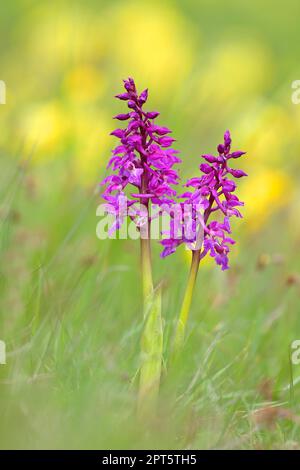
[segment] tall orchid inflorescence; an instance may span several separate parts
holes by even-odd
[[[167,238],[161,242],[165,247],[162,253],[162,258],[174,252],[179,245],[185,242],[190,244],[197,241],[197,236],[199,236],[199,231],[203,231],[202,246],[197,248],[201,250],[200,259],[204,258],[208,253],[215,259],[216,263],[222,267],[222,271],[228,269],[228,254],[230,250],[229,246],[236,242],[228,236],[231,232],[229,218],[233,216],[242,217],[237,207],[245,205],[234,193],[236,186],[235,182],[228,177],[240,178],[247,175],[243,170],[233,169],[228,164],[230,159],[235,159],[241,157],[245,152],[239,151],[231,152],[231,139],[230,132],[227,130],[224,135],[224,143],[217,146],[218,156],[207,154],[201,156],[206,162],[199,165],[203,175],[199,177],[194,177],[188,180],[185,186],[194,188],[194,192],[186,192],[181,197],[185,201],[181,204],[192,207],[192,217],[194,217],[194,225],[193,238],[188,238],[184,236],[177,238]],[[210,221],[212,215],[217,212],[221,213],[224,218],[222,222],[216,220]],[[201,208],[202,213],[198,213]]]
[[[142,414],[150,408],[157,395],[161,372],[163,339],[161,312],[161,304],[160,289],[154,289],[152,277],[152,270],[150,240],[150,227],[151,221],[150,204],[154,203],[159,209],[155,216],[159,215],[162,207],[173,205],[176,192],[171,186],[178,184],[178,174],[172,167],[180,161],[175,150],[171,147],[175,139],[169,136],[171,129],[157,125],[155,121],[159,114],[155,111],[147,111],[143,109],[148,97],[147,89],[138,95],[133,78],[124,81],[125,92],[116,96],[119,100],[126,101],[129,111],[124,114],[119,114],[114,118],[127,124],[125,128],[118,128],[111,133],[119,139],[120,143],[114,150],[108,165],[115,173],[105,178],[102,184],[106,187],[103,196],[107,203],[107,211],[113,214],[115,222],[110,229],[110,233],[119,229],[127,215],[133,220],[141,234],[141,261],[145,323],[141,341],[142,357],[142,362],[140,370],[140,384],[138,406]]]
[[[129,214],[132,219],[136,221],[137,228],[145,220],[144,213],[135,202],[140,201],[146,208],[150,201],[159,206],[173,204],[176,192],[171,186],[178,184],[178,173],[172,167],[181,161],[177,156],[177,151],[171,147],[175,140],[167,134],[172,133],[169,128],[156,125],[155,120],[160,114],[155,111],[144,111],[143,107],[149,97],[147,88],[139,96],[133,78],[124,80],[125,93],[116,95],[116,98],[127,102],[129,112],[115,116],[117,120],[127,122],[126,129],[117,128],[110,134],[119,138],[120,144],[112,151],[113,155],[108,164],[108,168],[112,167],[115,174],[109,176],[101,183],[106,186],[103,197],[109,204],[110,211],[114,210],[115,224],[111,227],[111,231],[119,229],[124,219],[124,214]],[[129,199],[125,198],[125,189],[128,186],[134,187]]]

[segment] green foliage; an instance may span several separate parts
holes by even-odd
[[[262,426],[256,429],[253,423],[253,411],[265,406],[269,402],[260,390],[260,384],[267,379],[273,379],[272,405],[287,408],[298,415],[300,394],[298,366],[292,366],[294,402],[290,403],[289,344],[298,337],[300,328],[298,281],[286,278],[297,266],[299,258],[290,252],[296,241],[270,229],[262,230],[259,237],[243,236],[240,242],[240,254],[232,263],[232,269],[226,274],[204,265],[200,271],[183,352],[174,369],[163,372],[157,417],[144,427],[141,421],[136,422],[137,390],[137,374],[141,364],[139,345],[144,325],[139,270],[139,241],[113,240],[99,241],[93,235],[96,226],[95,209],[98,198],[74,187],[66,189],[58,183],[44,193],[28,196],[28,178],[41,182],[45,176],[32,168],[25,168],[16,173],[5,193],[6,217],[1,220],[1,338],[7,342],[7,365],[0,367],[1,448],[42,448],[128,448],[132,447],[179,448],[187,447],[204,448],[275,448],[296,445],[300,438],[298,425],[289,419],[276,419],[273,427]],[[163,280],[164,344],[164,362],[168,363],[168,356],[188,271],[188,264],[180,251],[173,259],[159,260],[158,247],[154,246],[155,278]],[[279,242],[284,258],[281,262],[278,256],[257,268],[257,259],[267,247],[269,254],[278,253]],[[153,345],[147,343],[147,354],[153,353]],[[160,333],[154,349],[161,347]]]
[[[163,448],[177,449],[188,448],[299,448],[300,366],[290,364],[290,343],[300,336],[299,269],[299,107],[291,103],[291,81],[298,79],[299,1],[289,0],[275,7],[273,2],[230,0],[226,2],[183,0],[168,2],[95,1],[51,2],[16,0],[1,3],[0,25],[1,75],[7,86],[7,105],[0,105],[0,340],[6,341],[7,365],[0,365],[0,448]],[[181,356],[167,372],[169,356],[190,265],[183,249],[164,261],[159,258],[160,247],[153,243],[154,279],[162,284],[162,324],[156,308],[146,321],[158,321],[156,342],[142,340],[151,375],[159,373],[150,358],[161,349],[161,333],[164,337],[162,373],[157,415],[145,424],[136,418],[138,375],[141,366],[140,343],[144,326],[138,240],[97,240],[96,235],[96,209],[100,199],[94,188],[101,179],[111,145],[108,135],[113,126],[111,116],[116,114],[112,97],[118,90],[119,80],[133,73],[140,88],[149,86],[153,106],[161,110],[164,120],[173,130],[183,159],[182,177],[191,176],[199,163],[198,154],[213,151],[212,142],[218,142],[227,126],[237,138],[236,147],[247,150],[249,157],[244,166],[250,176],[245,184],[247,207],[251,210],[236,230],[238,245],[233,249],[230,272],[222,273],[207,263],[201,265]],[[266,410],[259,420],[255,410]]]

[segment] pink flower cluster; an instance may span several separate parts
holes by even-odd
[[[176,251],[177,247],[183,243],[195,243],[194,249],[201,250],[201,259],[209,253],[224,270],[228,268],[228,254],[234,241],[229,235],[231,232],[229,220],[231,216],[242,217],[237,207],[244,205],[235,194],[236,184],[232,177],[236,179],[246,176],[246,172],[229,167],[230,161],[241,157],[246,152],[238,151],[231,152],[231,138],[229,130],[224,133],[224,142],[217,147],[217,155],[201,155],[205,161],[199,166],[202,176],[190,178],[184,186],[193,189],[178,197],[173,187],[178,184],[179,176],[173,165],[181,162],[172,146],[174,140],[170,135],[170,129],[156,125],[155,120],[160,114],[155,111],[145,111],[143,107],[148,97],[148,89],[138,95],[133,78],[124,81],[125,92],[116,96],[119,100],[126,101],[129,109],[127,113],[118,115],[114,118],[126,124],[126,128],[116,128],[111,134],[119,139],[120,143],[113,151],[108,166],[115,173],[105,178],[102,183],[105,187],[103,198],[108,202],[107,211],[115,215],[115,224],[111,227],[111,231],[119,230],[128,211],[133,220],[145,219],[145,214],[137,202],[148,208],[150,202],[159,206],[162,210],[171,209],[176,205],[177,197],[184,201],[179,203],[183,210],[185,205],[191,208],[190,213],[192,230],[185,234],[183,219],[180,220],[182,231],[175,233],[175,225],[174,214],[167,235],[161,242],[164,248],[161,256],[164,257]],[[203,232],[201,247],[197,246],[199,230]],[[211,220],[212,216],[217,212],[223,216],[222,220],[218,219]],[[150,222],[149,211],[146,211],[146,221]],[[128,195],[127,187],[131,188]]]

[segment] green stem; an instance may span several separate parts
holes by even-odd
[[[197,250],[192,252],[192,259],[188,281],[181,308],[179,317],[176,328],[174,340],[174,345],[173,354],[175,359],[181,350],[183,346],[185,334],[186,326],[188,319],[193,296],[193,293],[198,271],[199,267],[201,250]]]
[[[149,201],[146,199],[141,199],[141,203],[146,207],[148,220],[147,223],[147,233],[145,234],[146,238],[143,238],[141,232],[141,240],[140,238],[141,246],[141,264],[142,278],[143,290],[144,312],[145,316],[145,306],[148,298],[153,292],[152,266],[151,257],[151,247],[150,243],[151,233],[151,220],[149,216]],[[147,178],[145,170],[142,177],[141,191],[143,193],[147,192]],[[144,157],[141,154],[141,161],[143,162]],[[140,130],[143,132],[143,129]]]
[[[147,300],[153,291],[152,269],[151,256],[150,238],[145,239],[141,238],[141,264],[142,280],[143,292],[144,308]],[[145,314],[145,307],[144,312]]]
[[[141,355],[142,362],[140,370],[140,378],[138,400],[138,415],[142,420],[150,418],[155,415],[160,383],[162,363],[163,341],[163,333],[161,311],[161,295],[160,288],[157,288],[147,301],[146,307],[144,328],[141,339]]]
[[[155,412],[160,382],[162,362],[163,342],[163,333],[161,311],[161,295],[160,288],[153,289],[150,238],[150,223],[149,228],[148,238],[145,239],[141,238],[141,260],[143,292],[144,327],[141,339],[141,360],[140,377],[138,399],[138,414],[140,419],[149,419]]]

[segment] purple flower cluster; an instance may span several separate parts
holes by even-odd
[[[176,251],[177,247],[185,242],[192,251],[199,251],[201,260],[209,253],[223,270],[228,269],[228,254],[234,241],[229,235],[231,231],[229,219],[233,216],[242,217],[237,207],[244,205],[235,194],[236,184],[232,178],[240,178],[247,175],[244,171],[229,167],[229,161],[241,157],[245,152],[237,151],[231,152],[231,137],[228,130],[224,135],[224,142],[217,147],[218,155],[202,155],[204,161],[199,167],[203,175],[189,179],[185,186],[193,189],[181,195],[181,202],[175,201],[177,194],[172,185],[178,185],[179,176],[173,166],[181,161],[172,147],[174,140],[170,135],[170,129],[158,125],[154,122],[159,115],[156,111],[145,111],[143,107],[148,97],[148,89],[138,94],[133,78],[124,80],[125,92],[116,96],[120,100],[127,102],[128,112],[114,116],[116,120],[126,123],[126,128],[116,128],[111,134],[119,139],[119,143],[113,151],[108,166],[114,171],[100,183],[105,187],[103,197],[106,201],[106,211],[114,215],[115,221],[109,230],[110,234],[119,229],[127,216],[131,218],[139,229],[146,226],[148,231],[151,219],[166,212],[169,214],[170,227],[161,243],[164,248],[161,256],[165,257]],[[158,206],[158,214],[150,214],[150,203]],[[219,217],[210,220],[213,213],[218,213]]]
[[[107,168],[112,167],[115,174],[108,176],[101,184],[106,186],[103,197],[108,202],[110,212],[114,212],[116,222],[110,231],[119,229],[130,206],[131,219],[135,220],[135,215],[138,219],[141,214],[135,203],[140,202],[147,208],[150,200],[159,206],[173,204],[176,192],[171,186],[178,184],[178,173],[172,167],[181,161],[177,156],[178,152],[171,147],[174,141],[169,135],[172,131],[166,127],[162,127],[155,124],[155,120],[160,114],[155,111],[144,111],[143,107],[148,97],[148,89],[139,94],[137,92],[133,78],[124,80],[125,92],[115,97],[126,102],[129,109],[127,113],[114,116],[118,120],[127,124],[125,129],[117,128],[111,134],[119,139],[120,143],[113,151]],[[125,190],[128,186],[132,186],[133,190],[130,194],[130,198],[125,196]]]
[[[218,155],[201,155],[205,161],[199,167],[203,175],[199,177],[195,177],[188,180],[185,186],[194,188],[194,192],[186,192],[181,196],[184,200],[182,206],[188,205],[192,207],[192,229],[193,236],[187,235],[183,231],[182,236],[178,238],[175,234],[170,231],[170,237],[162,241],[164,248],[162,255],[163,257],[173,253],[180,244],[195,242],[199,240],[198,236],[199,228],[203,234],[201,242],[201,246],[195,249],[202,249],[200,259],[204,258],[208,253],[215,259],[216,263],[222,267],[222,270],[228,269],[228,254],[230,250],[230,246],[236,242],[228,235],[231,233],[229,218],[233,216],[243,217],[237,208],[244,205],[234,193],[236,186],[235,182],[229,177],[239,178],[247,176],[245,172],[241,170],[231,168],[228,164],[230,160],[238,158],[245,154],[245,152],[239,151],[231,152],[231,139],[230,132],[226,131],[224,135],[224,143],[217,146]],[[209,221],[211,215],[217,211],[224,216],[221,222],[217,220]]]

